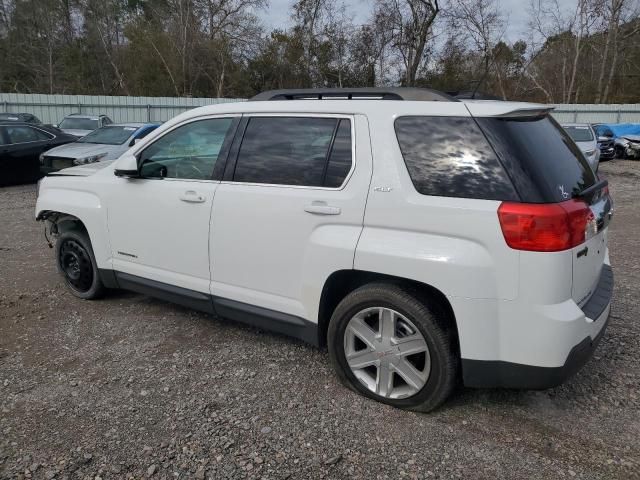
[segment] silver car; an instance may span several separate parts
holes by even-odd
[[[583,153],[588,162],[594,171],[598,171],[600,156],[600,150],[597,143],[597,138],[591,126],[585,123],[570,123],[561,125],[573,140]]]
[[[157,128],[161,124],[153,123],[125,123],[106,126],[94,131],[75,142],[48,150],[40,156],[40,169],[43,174],[74,166],[115,159],[131,147],[138,140],[144,137]]]
[[[63,120],[56,126],[65,133],[81,138],[95,130],[107,125],[113,124],[112,120],[107,115],[94,115],[72,114],[63,118]]]

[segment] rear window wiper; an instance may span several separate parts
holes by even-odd
[[[603,189],[608,186],[608,181],[605,179],[601,179],[589,187],[584,189],[579,192],[573,194],[573,198],[583,198]]]

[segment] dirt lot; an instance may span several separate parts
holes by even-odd
[[[429,415],[403,412],[365,399],[341,387],[329,368],[327,353],[278,336],[264,333],[140,295],[116,292],[100,302],[84,302],[69,295],[55,272],[52,251],[45,246],[41,225],[34,222],[35,186],[11,187],[0,191],[0,478],[253,478],[572,478],[640,478],[640,305],[640,162],[618,161],[602,164],[601,169],[609,179],[617,207],[610,235],[611,256],[617,279],[610,326],[593,360],[565,386],[546,391],[462,390],[444,407]]]

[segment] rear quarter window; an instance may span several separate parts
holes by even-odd
[[[473,118],[464,117],[407,116],[398,118],[395,122],[395,130],[399,145],[412,182],[417,191],[424,195],[510,201],[518,201],[518,196],[502,165]]]

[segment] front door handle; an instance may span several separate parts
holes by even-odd
[[[185,192],[180,196],[180,200],[185,202],[192,203],[202,203],[206,201],[206,197],[193,190],[189,190]]]
[[[323,215],[337,215],[341,214],[341,207],[330,206],[325,203],[327,202],[315,201],[310,205],[306,205],[304,208],[305,211],[312,214]]]

